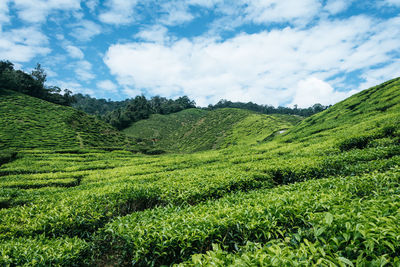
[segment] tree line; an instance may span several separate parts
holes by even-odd
[[[71,106],[92,115],[96,115],[120,130],[139,120],[148,118],[152,114],[168,114],[180,111],[186,109],[196,107],[195,102],[191,100],[186,96],[179,97],[178,99],[174,100],[158,96],[153,97],[149,100],[143,95],[121,101],[115,101],[93,98],[88,95],[74,94],[68,89],[63,90],[56,86],[50,86],[46,85],[47,75],[39,63],[30,73],[14,69],[14,64],[6,60],[0,60],[0,88],[16,91],[25,94],[57,104],[67,106]]]
[[[293,108],[289,107],[285,107],[279,106],[276,109],[274,106],[266,105],[261,105],[251,102],[244,103],[242,102],[232,102],[224,99],[213,105],[208,105],[207,110],[213,110],[221,108],[234,108],[245,109],[265,114],[281,114],[296,115],[304,117],[307,117],[325,110],[331,106],[325,106],[318,103],[310,107],[306,108],[299,108],[295,104]]]
[[[108,112],[102,117],[105,121],[109,123],[118,129],[123,129],[129,126],[134,122],[144,119],[148,119],[151,114],[161,114],[165,115],[181,111],[187,109],[192,108],[196,108],[196,103],[192,100],[191,100],[186,96],[182,96],[175,100],[165,98],[165,97],[156,96],[149,99],[142,95],[129,100],[125,103],[123,107]]]
[[[62,90],[56,86],[46,86],[45,84],[47,75],[38,63],[31,73],[27,73],[21,70],[14,69],[14,64],[9,61],[0,61],[0,85],[2,89],[13,90],[22,93],[45,100],[51,102],[62,105],[69,106],[75,101],[71,91],[67,89]]]

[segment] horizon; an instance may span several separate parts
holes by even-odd
[[[324,105],[334,104],[362,90],[399,76],[400,72],[400,0],[365,1],[325,0],[250,1],[246,0],[234,1],[212,0],[166,1],[161,4],[156,1],[141,2],[134,0],[127,1],[113,0],[102,1],[58,0],[7,0],[0,3],[0,60],[10,60],[19,69],[30,71],[39,62],[48,74],[48,84],[57,86],[94,97],[119,101],[142,94],[148,98],[157,95],[170,98],[186,95],[200,106],[215,104],[222,98],[233,102],[251,102],[264,105],[309,107],[317,103]]]

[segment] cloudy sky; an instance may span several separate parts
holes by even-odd
[[[172,98],[186,94],[202,106],[224,99],[243,102],[252,101],[260,104],[309,106],[315,103],[332,104],[343,99],[356,92],[400,75],[400,0],[187,0],[183,1],[151,0],[0,0],[0,59],[12,61],[17,68],[29,71],[40,62],[47,72],[49,85],[55,85],[100,98],[119,100],[142,94],[149,96],[159,95]]]

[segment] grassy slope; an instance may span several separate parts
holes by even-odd
[[[400,264],[399,192],[400,172],[400,78],[360,93],[320,114],[307,119],[284,134],[273,137],[257,145],[230,146],[225,149],[189,154],[172,154],[152,157],[122,152],[70,154],[27,151],[21,158],[0,167],[0,265],[82,265],[114,265],[118,264],[158,265],[184,262],[188,265],[242,266],[265,265],[285,266],[302,265],[342,265],[349,262],[362,266],[372,266],[387,263]]]
[[[126,136],[120,133],[110,126],[94,118],[72,108],[62,106],[15,92],[0,89],[0,149],[10,149],[51,148],[78,148],[101,147],[121,147],[126,145],[131,142]]]
[[[189,152],[205,150],[217,148],[223,148],[233,145],[245,145],[254,144],[263,140],[277,131],[289,128],[301,119],[292,116],[266,115],[245,110],[228,108],[209,111],[195,109],[185,110],[178,113],[167,115],[154,115],[149,119],[137,122],[130,127],[124,130],[125,134],[138,138],[150,138],[154,140],[155,146],[166,150],[178,152]]]
[[[363,91],[343,101],[324,111],[304,120],[298,125],[286,133],[283,139],[287,142],[298,141],[296,142],[310,141],[314,140],[320,142],[323,140],[339,140],[348,139],[354,136],[369,136],[373,135],[387,126],[392,126],[398,129],[398,125],[400,125],[400,97],[399,90],[400,78],[397,78]]]

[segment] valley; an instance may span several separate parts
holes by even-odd
[[[167,265],[190,266],[289,266],[300,265],[379,266],[400,264],[399,228],[400,212],[400,77],[363,91],[311,117],[276,114],[267,115],[246,110],[227,108],[213,110],[189,109],[167,115],[153,114],[148,119],[135,122],[121,132],[101,121],[68,107],[64,107],[8,90],[0,90],[0,265],[9,266],[37,265],[42,266],[156,266]]]

